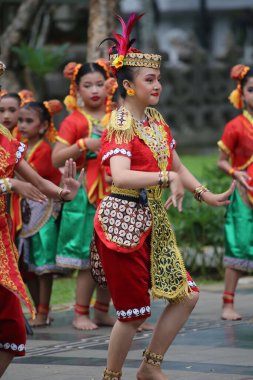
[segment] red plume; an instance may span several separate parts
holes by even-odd
[[[122,27],[122,35],[113,32],[114,37],[118,44],[118,55],[122,55],[125,56],[127,52],[131,45],[130,36],[131,33],[134,26],[137,22],[144,14],[145,13],[141,13],[138,17],[136,13],[132,13],[129,18],[126,24],[125,23],[121,16],[117,16],[120,22]]]

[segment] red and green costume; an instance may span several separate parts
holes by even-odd
[[[75,199],[71,202],[64,204],[62,212],[57,253],[57,264],[64,267],[79,269],[84,269],[89,267],[90,244],[93,232],[93,224],[96,208],[99,203],[109,191],[110,187],[105,183],[105,174],[99,158],[92,152],[86,151],[76,160],[78,172],[85,167],[85,178],[83,186],[81,186]],[[88,137],[95,138],[100,138],[105,127],[106,114],[103,120],[99,121],[87,114],[81,109],[77,109],[65,118],[60,127],[57,140],[67,146],[75,144],[79,139]]]
[[[249,192],[238,183],[236,189],[230,198],[231,202],[228,206],[226,216],[225,231],[226,247],[224,259],[225,266],[245,271],[253,270],[253,193]],[[228,123],[226,125],[221,139],[218,143],[219,147],[230,157],[232,167],[236,170],[245,170],[251,179],[248,183],[253,187],[253,118],[245,109],[242,114],[236,117]]]

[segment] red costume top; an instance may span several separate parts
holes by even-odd
[[[26,154],[26,160],[40,176],[58,185],[60,184],[61,178],[61,173],[58,169],[53,166],[51,157],[52,153],[52,150],[50,146],[47,142],[43,140],[39,140],[35,145],[30,152]]]
[[[133,252],[148,249],[150,260],[151,292],[154,297],[180,301],[192,291],[188,279],[181,254],[176,244],[175,237],[168,219],[167,213],[161,201],[161,189],[159,185],[141,189],[119,188],[112,185],[111,194],[104,198],[97,209],[94,222],[94,226],[98,240],[103,243],[102,254],[107,249],[111,250],[115,255],[119,252],[127,255]],[[103,138],[102,149],[102,159],[105,166],[109,166],[110,158],[117,155],[129,157],[131,170],[139,171],[156,172],[171,170],[173,157],[172,151],[175,147],[175,142],[172,137],[168,126],[158,111],[152,108],[145,109],[146,122],[140,122],[134,119],[126,108],[122,107],[112,113],[108,128]],[[96,249],[100,248],[92,243],[91,248],[91,260],[92,274],[99,283],[102,276],[96,271],[100,265],[97,259]]]
[[[89,137],[96,138],[100,138],[104,129],[107,118],[107,114],[100,122],[84,112],[83,110],[77,109],[65,118],[61,124],[57,138],[58,141],[68,146],[75,144],[79,139]],[[98,204],[105,195],[109,193],[110,187],[106,184],[104,176],[104,171],[99,158],[98,159],[94,153],[88,151],[84,151],[82,155],[76,160],[78,170],[82,170],[83,166],[86,170],[86,178],[87,194],[90,204],[94,203]]]
[[[34,313],[33,307],[27,293],[18,268],[18,252],[11,238],[8,220],[8,216],[6,212],[6,195],[0,193],[0,284],[11,291],[27,304],[32,314]],[[9,131],[4,127],[0,125],[0,178],[12,177],[16,166],[17,166],[24,156],[26,148],[24,144],[14,139]]]
[[[226,153],[230,156],[231,160],[231,164],[234,169],[241,170],[246,170],[250,178],[249,184],[253,187],[253,118],[245,109],[242,114],[236,117],[226,124],[221,140],[218,142],[218,146]],[[253,204],[253,193],[249,193],[249,198]]]

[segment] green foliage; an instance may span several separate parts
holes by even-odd
[[[171,208],[168,213],[176,234],[178,244],[182,251],[187,264],[192,272],[205,276],[215,271],[220,277],[223,273],[222,260],[222,253],[224,245],[224,227],[226,207],[214,208],[201,203],[197,202],[190,193],[186,193],[183,206],[183,213],[179,213],[176,209]],[[199,180],[213,192],[220,193],[226,190],[230,184],[230,179],[221,172],[217,167],[204,167],[202,178]]]
[[[41,48],[34,48],[24,43],[17,47],[13,47],[13,50],[16,54],[21,64],[35,74],[40,78],[44,78],[44,75],[55,70],[59,67],[62,62],[67,49],[69,45],[68,44],[64,44],[60,46],[52,48],[43,47]]]

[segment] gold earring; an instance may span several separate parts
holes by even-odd
[[[128,88],[127,91],[126,90],[128,96],[134,96],[136,92],[135,91],[134,89],[130,88]]]

